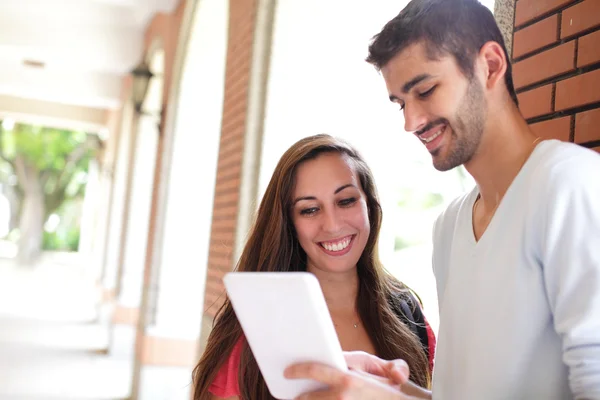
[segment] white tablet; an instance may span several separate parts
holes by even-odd
[[[323,385],[311,380],[290,380],[283,377],[284,370],[290,365],[301,362],[320,362],[346,371],[347,367],[319,282],[314,275],[304,272],[281,272],[277,273],[253,272],[235,272],[224,275],[224,284],[237,317],[271,394],[278,399],[292,399],[303,393],[320,389]]]

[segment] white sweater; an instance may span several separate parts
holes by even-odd
[[[540,143],[508,189],[480,242],[475,241],[472,226],[472,210],[478,189],[454,201],[435,223],[433,267],[436,278],[440,313],[440,325],[433,380],[433,398],[445,400],[531,400],[600,399],[600,155],[576,145],[553,140]]]

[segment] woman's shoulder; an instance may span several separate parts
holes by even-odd
[[[425,353],[429,360],[430,370],[432,370],[436,344],[436,337],[422,310],[422,303],[418,294],[408,287],[400,282],[394,279],[392,285],[393,290],[390,291],[390,297],[389,301],[400,320],[405,323],[418,338]]]
[[[388,284],[390,288],[388,297],[388,300],[394,309],[403,309],[407,307],[412,311],[416,308],[420,308],[421,304],[419,296],[410,288],[395,278],[390,276],[388,279]]]

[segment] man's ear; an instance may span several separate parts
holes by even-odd
[[[505,74],[507,67],[507,61],[505,53],[501,45],[491,40],[483,45],[479,53],[478,60],[484,73],[485,84],[488,89],[491,89],[497,86],[499,82],[503,84]]]

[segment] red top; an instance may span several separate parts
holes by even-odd
[[[428,350],[430,374],[431,373],[433,372],[436,344],[436,340],[435,333],[434,333],[425,316],[423,314],[423,318],[425,322],[428,340]]]
[[[230,355],[217,374],[209,389],[209,392],[216,396],[224,398],[235,396],[240,396],[240,391],[238,381],[238,371],[241,357],[242,345],[244,340],[243,335],[234,346]]]
[[[242,345],[245,339],[242,336],[235,345],[226,363],[221,367],[209,389],[210,393],[216,396],[224,398],[235,396],[240,396],[240,392],[238,380],[238,371],[241,357]],[[435,335],[426,319],[425,321],[428,339],[430,372],[433,371],[435,347],[436,343]]]

